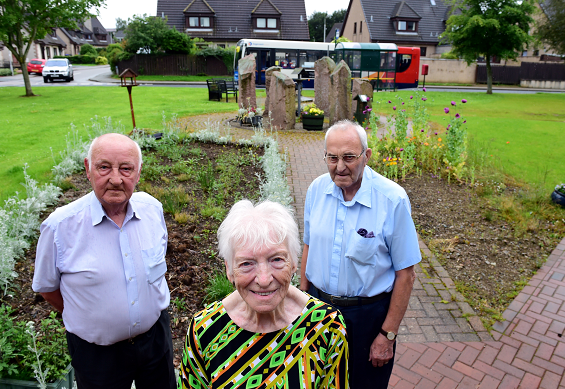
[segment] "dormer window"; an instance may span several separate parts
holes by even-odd
[[[188,22],[188,28],[210,28],[211,26],[211,18],[208,16],[189,16],[188,18],[187,16]]]
[[[276,18],[269,18],[259,17],[255,19],[256,21],[256,28],[259,29],[277,29],[278,27],[278,19]]]
[[[397,31],[400,31],[413,32],[417,31],[417,22],[415,21],[406,21],[400,20],[398,21],[397,22]]]
[[[251,23],[255,33],[278,33],[281,28],[280,18],[282,13],[280,11],[270,0],[259,0],[256,6],[251,13]]]
[[[185,26],[186,32],[207,33],[212,33],[214,30],[214,26],[215,12],[206,0],[192,0],[183,11],[185,18]]]

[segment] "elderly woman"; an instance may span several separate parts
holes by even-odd
[[[180,374],[181,388],[348,388],[347,366],[348,348],[344,323],[340,311],[308,295],[291,285],[291,280],[296,270],[300,248],[297,226],[290,211],[278,203],[266,201],[255,206],[250,201],[242,200],[234,205],[218,231],[219,252],[225,263],[228,278],[237,290],[222,300],[211,304],[195,315],[188,329]]]

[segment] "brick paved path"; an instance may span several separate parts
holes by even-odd
[[[389,387],[394,389],[463,388],[500,389],[512,388],[535,389],[565,389],[565,342],[562,336],[565,328],[565,240],[564,238],[542,267],[503,314],[505,321],[494,326],[491,336],[484,328],[472,309],[455,289],[453,281],[420,239],[420,245],[424,259],[416,268],[417,277],[406,314],[400,328],[395,365]],[[308,186],[313,179],[328,171],[322,159],[324,134],[297,130],[277,133],[281,152],[287,152],[290,161],[287,176],[295,202],[297,217],[302,228],[304,199]],[[184,119],[189,128],[202,128],[207,119],[225,124],[235,114],[218,114]],[[252,130],[232,129],[231,134],[236,138],[253,136]]]

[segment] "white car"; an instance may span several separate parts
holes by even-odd
[[[62,58],[58,58],[56,59],[50,59],[46,62],[42,72],[44,83],[58,79],[66,80],[68,82],[74,80],[74,74],[72,65],[68,59]]]

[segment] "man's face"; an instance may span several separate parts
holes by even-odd
[[[344,196],[349,201],[355,194],[361,185],[363,171],[367,161],[371,154],[371,149],[366,149],[364,154],[349,163],[345,163],[341,157],[336,164],[332,164],[328,163],[328,170],[334,183],[344,191]],[[340,130],[331,131],[326,141],[326,155],[342,157],[345,155],[352,155],[357,156],[362,153],[363,148],[359,136],[353,127],[344,131]]]
[[[97,197],[107,212],[111,209],[117,209],[126,205],[133,193],[136,185],[139,180],[141,168],[139,161],[139,155],[135,144],[128,138],[122,135],[112,134],[108,134],[99,138],[92,151],[91,161],[85,160],[85,166],[88,178]]]

